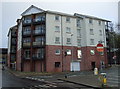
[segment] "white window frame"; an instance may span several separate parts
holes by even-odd
[[[71,38],[67,38],[66,41],[67,44],[71,44]]]
[[[71,55],[72,54],[71,49],[67,49],[67,51],[66,49],[67,55]]]
[[[94,45],[94,39],[90,39],[90,45]]]
[[[60,49],[56,49],[55,52],[56,55],[60,55]]]
[[[55,21],[59,21],[60,20],[60,16],[56,15],[55,16]]]
[[[60,32],[60,26],[55,26],[55,32]]]
[[[94,35],[94,30],[92,29],[90,29],[90,35]]]
[[[66,27],[66,33],[71,33],[71,28],[70,27]]]
[[[70,17],[66,17],[66,22],[70,22]]]
[[[60,44],[60,37],[55,37],[55,42],[56,44]]]

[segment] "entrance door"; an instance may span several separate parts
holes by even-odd
[[[80,62],[71,62],[71,66],[70,64],[71,68],[70,70],[73,71],[80,71]]]
[[[93,71],[95,67],[95,62],[91,62],[92,68]]]

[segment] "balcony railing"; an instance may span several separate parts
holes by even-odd
[[[31,45],[31,43],[29,42],[25,43],[23,43],[23,47],[30,47]]]
[[[24,20],[23,23],[23,25],[30,25],[32,21],[30,20]]]
[[[44,35],[45,33],[45,31],[43,30],[34,30],[33,33],[35,35]]]
[[[33,54],[33,59],[35,60],[40,59],[44,59],[44,54],[43,54],[35,53],[37,54]]]
[[[33,42],[33,46],[40,46],[41,44],[41,42]]]
[[[31,34],[31,31],[26,31],[28,32],[23,31],[23,36],[26,36],[27,34],[27,36]]]

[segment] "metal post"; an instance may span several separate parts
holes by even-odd
[[[72,40],[73,42],[72,38],[73,34],[71,34],[71,44],[72,48],[71,52],[72,50],[72,55],[71,62],[73,62],[73,52],[74,54],[73,50],[74,52],[73,48],[73,44]],[[74,67],[72,63],[72,71],[74,71]]]

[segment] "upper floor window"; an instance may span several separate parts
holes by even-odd
[[[78,46],[81,46],[81,39],[77,39],[77,42]]]
[[[23,41],[23,43],[26,43],[31,42],[31,39],[29,38],[24,38]]]
[[[59,21],[59,16],[57,14],[55,17],[56,22],[57,21]]]
[[[31,23],[31,17],[29,16],[30,17],[25,17],[24,19],[24,23]]]
[[[31,32],[31,27],[24,27],[23,32],[23,34],[30,34]]]
[[[99,25],[101,25],[101,21],[98,21]]]
[[[102,30],[99,30],[100,36],[102,36]]]
[[[80,27],[80,19],[77,19],[77,27]]]
[[[93,20],[91,19],[89,19],[89,23],[92,24],[93,24]]]
[[[70,22],[70,17],[66,17],[66,22]]]
[[[90,45],[94,45],[94,39],[90,39]]]
[[[80,38],[81,36],[81,29],[77,29],[77,37]]]
[[[71,38],[67,38],[67,44],[71,44]]]
[[[60,37],[55,37],[55,42],[56,44],[60,44]]]
[[[60,27],[59,26],[55,26],[55,30],[56,32],[60,32]]]
[[[90,35],[94,35],[94,33],[93,29],[90,29]]]
[[[67,27],[66,28],[66,33],[71,33],[71,28]]]

